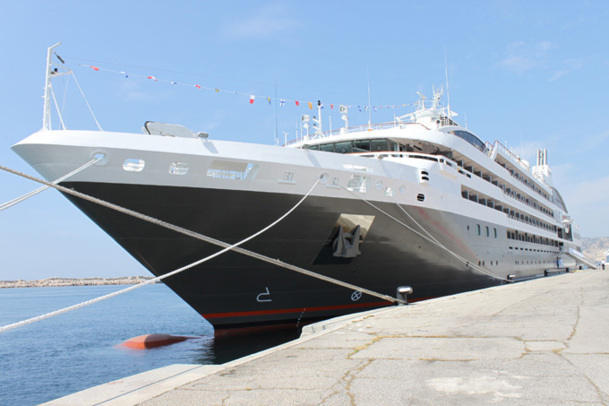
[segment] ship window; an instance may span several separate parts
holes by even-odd
[[[421,202],[423,202],[425,199],[425,195],[423,194],[418,194],[417,196],[417,200]]]
[[[172,162],[169,167],[169,172],[170,174],[181,175],[185,175],[189,172],[189,167],[187,163],[177,162]]]
[[[490,230],[488,226],[486,226],[486,236],[489,237],[490,237]]]
[[[220,179],[243,180],[251,178],[254,173],[255,165],[251,163],[224,161],[213,161],[207,171],[207,176],[210,177]]]
[[[353,152],[367,152],[371,150],[370,144],[370,140],[357,140],[353,142]]]
[[[126,159],[123,164],[123,168],[125,171],[140,172],[144,169],[145,165],[145,161],[140,159]]]
[[[498,233],[497,235],[497,229],[496,228],[492,229],[494,230],[494,238],[497,238]]]
[[[348,142],[342,142],[336,143],[335,148],[335,152],[344,154],[353,152],[351,143],[350,141]]]
[[[454,131],[454,134],[459,137],[463,139],[478,149],[483,152],[486,152],[486,148],[484,143],[482,141],[472,134],[466,131],[456,130],[458,131]]]
[[[477,235],[481,235],[481,228],[480,224],[477,224],[476,227],[477,231]]]
[[[362,176],[358,175],[351,175],[347,185],[347,189],[351,191],[357,191],[363,193],[367,192],[366,191],[366,178]]]
[[[373,140],[371,141],[372,151],[387,151],[388,149],[388,144],[386,139],[383,139],[379,140]]]
[[[323,151],[330,152],[334,152],[334,144],[332,143],[328,144],[324,144],[320,145],[320,150]]]

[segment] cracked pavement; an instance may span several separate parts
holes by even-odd
[[[300,339],[261,354],[226,364],[202,377],[136,402],[128,396],[114,398],[108,404],[179,405],[362,405],[505,404],[514,405],[547,404],[609,404],[609,272],[587,270],[437,299],[406,306],[387,308],[345,320],[310,326]]]

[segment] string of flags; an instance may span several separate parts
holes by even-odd
[[[257,99],[266,100],[269,105],[273,104],[273,101],[282,107],[288,103],[292,103],[297,107],[305,107],[311,110],[319,104],[323,110],[328,104],[331,110],[336,106],[340,105],[334,103],[324,104],[319,101],[316,103],[309,101],[263,96],[232,90],[210,87],[197,83],[185,83],[172,80],[161,79],[151,75],[132,74],[125,71],[118,71],[91,65],[79,64],[80,66],[92,69],[97,72],[103,72],[119,74],[127,78],[139,78],[164,83],[168,83],[172,85],[178,85],[192,87],[199,90],[207,90],[219,93],[230,93],[241,96],[247,96],[249,99],[249,104],[254,104]],[[412,104],[382,105],[369,106],[367,105],[352,105],[344,104],[349,108],[357,108],[359,112],[367,112],[370,110],[376,112],[382,109],[395,109],[410,106]]]

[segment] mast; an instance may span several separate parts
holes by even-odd
[[[51,76],[53,75],[52,64],[52,58],[53,50],[61,44],[61,42],[59,42],[54,45],[48,48],[47,53],[47,57],[45,77],[44,100],[43,123],[42,130],[51,130],[51,104],[50,100],[51,94]]]
[[[448,70],[447,63],[446,48],[445,50],[445,75],[446,79],[447,95],[447,107],[448,113],[447,115],[450,120],[452,115],[450,104],[450,93],[449,89]]]

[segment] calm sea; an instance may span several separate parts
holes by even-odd
[[[178,363],[189,364],[206,364],[223,363],[296,338],[297,332],[258,335],[254,337],[214,339],[212,327],[162,283],[143,287],[126,294],[62,315],[0,334],[0,405],[31,405],[41,403],[97,385],[156,368]],[[88,287],[67,287],[0,289],[0,326],[19,321],[68,306],[122,289],[122,286],[92,286]],[[117,345],[130,338],[149,333],[175,334],[202,337],[161,348],[146,350],[130,350]]]

